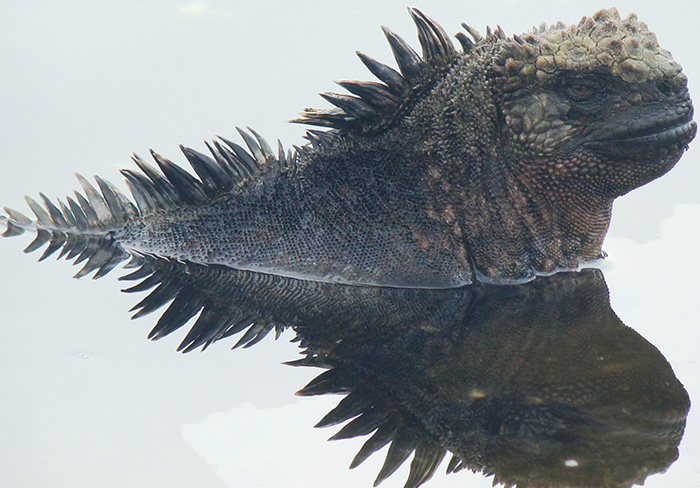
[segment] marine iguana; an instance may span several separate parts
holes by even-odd
[[[109,270],[128,253],[151,254],[201,264],[219,264],[239,269],[320,281],[402,287],[454,288],[477,280],[500,283],[521,282],[602,256],[601,246],[610,220],[613,199],[664,174],[674,166],[696,133],[692,104],[680,66],[658,44],[654,34],[632,14],[623,20],[615,9],[603,10],[570,28],[561,23],[508,38],[500,28],[481,35],[468,25],[457,37],[462,48],[459,52],[441,27],[418,10],[410,8],[422,49],[422,57],[389,28],[384,30],[399,67],[399,72],[362,53],[357,56],[381,82],[339,81],[352,95],[325,93],[321,95],[337,108],[330,110],[307,109],[297,121],[330,128],[326,131],[308,130],[309,144],[286,152],[280,143],[276,154],[256,132],[240,131],[248,150],[224,138],[207,145],[214,159],[189,148],[181,148],[199,179],[153,152],[159,171],[135,156],[140,171],[122,170],[135,201],[130,201],[105,180],[97,179],[101,194],[81,178],[84,193],[57,205],[42,195],[46,209],[28,198],[36,223],[10,208],[6,236],[20,233],[29,226],[39,230],[33,248],[49,241],[48,253],[63,247],[68,254],[90,256],[89,269]]]

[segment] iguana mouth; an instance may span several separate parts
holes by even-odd
[[[641,153],[675,146],[684,148],[693,140],[697,131],[697,123],[692,121],[692,112],[681,117],[658,120],[654,120],[649,123],[632,127],[613,128],[602,138],[584,143],[585,147],[602,152],[615,153]]]

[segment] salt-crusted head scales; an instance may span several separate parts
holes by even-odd
[[[561,22],[548,28],[544,25],[522,36],[516,36],[504,42],[495,59],[496,70],[504,75],[500,81],[502,90],[510,91],[532,82],[545,80],[562,69],[588,72],[605,70],[629,83],[641,83],[676,76],[681,70],[680,65],[673,60],[669,52],[659,47],[655,34],[649,31],[646,24],[638,21],[635,13],[622,20],[616,8],[598,11],[593,17],[585,17],[575,26],[567,26]]]

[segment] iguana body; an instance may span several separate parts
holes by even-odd
[[[402,160],[395,150],[368,150],[358,143],[337,139],[326,142],[322,151],[304,149],[296,154],[296,170],[248,182],[238,194],[223,195],[215,202],[157,213],[131,223],[114,235],[128,247],[192,262],[223,264],[237,268],[325,281],[405,286],[457,286],[470,280],[470,266],[464,246],[452,236],[450,226],[425,217],[429,199],[421,180],[425,171],[416,160]]]
[[[84,184],[88,198],[58,208],[45,199],[48,213],[32,202],[39,229],[55,243],[104,234],[129,252],[157,255],[202,264],[220,264],[235,268],[320,281],[404,287],[455,287],[477,280],[504,283],[528,280],[537,274],[578,267],[581,262],[600,257],[613,199],[667,172],[678,160],[696,132],[685,77],[667,52],[659,48],[654,35],[633,16],[621,20],[616,10],[602,11],[572,27],[558,25],[508,39],[499,28],[484,38],[467,26],[473,40],[458,34],[463,50],[459,53],[441,27],[415,9],[409,9],[418,28],[422,57],[391,31],[385,30],[401,73],[360,53],[361,59],[382,82],[340,82],[356,96],[323,94],[338,110],[307,110],[299,121],[332,128],[326,132],[308,131],[309,145],[275,155],[262,138],[241,132],[250,151],[224,140],[210,148],[214,159],[184,148],[199,180],[154,154],[162,173],[137,160],[143,173],[125,171],[136,206],[100,179],[101,195]],[[31,224],[17,212],[10,211],[10,235]]]

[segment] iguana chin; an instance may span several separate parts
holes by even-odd
[[[306,132],[311,144],[275,153],[257,133],[240,131],[249,150],[223,138],[207,146],[214,159],[187,148],[182,148],[198,179],[153,152],[159,171],[135,156],[140,171],[122,171],[134,197],[134,204],[103,179],[97,179],[101,193],[81,179],[86,194],[56,205],[43,196],[46,209],[29,199],[36,223],[8,208],[8,236],[36,225],[42,241],[58,246],[78,240],[107,239],[125,251],[319,281],[406,287],[455,287],[477,280],[504,283],[523,281],[601,257],[601,245],[609,224],[613,199],[664,174],[674,166],[696,133],[692,104],[680,66],[659,46],[655,37],[633,14],[622,20],[615,9],[601,11],[573,26],[544,26],[521,36],[507,37],[500,28],[481,36],[471,26],[457,36],[462,48],[459,52],[441,27],[418,10],[411,8],[423,53],[419,56],[402,38],[384,28],[401,72],[358,52],[360,59],[381,82],[339,81],[353,95],[321,94],[337,108],[330,110],[307,109],[298,121],[331,129]]]

